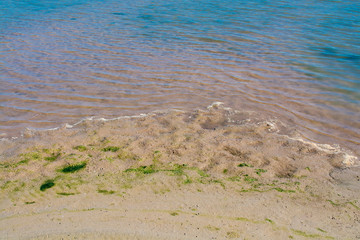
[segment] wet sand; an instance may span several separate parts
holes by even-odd
[[[3,140],[0,145],[0,239],[6,239],[165,239],[360,239],[360,168],[358,157],[349,151],[336,146],[314,143],[302,138],[301,133],[288,127],[277,119],[264,118],[255,112],[233,110],[216,103],[206,109],[187,112],[171,110],[109,120],[101,119],[84,120],[74,126],[69,125],[50,131],[27,131],[22,138],[14,140]]]

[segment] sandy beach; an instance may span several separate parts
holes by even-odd
[[[0,141],[0,239],[360,239],[360,168],[358,157],[346,149],[314,142],[303,138],[300,132],[289,128],[278,120],[269,118],[265,119],[253,112],[233,110],[217,102],[205,109],[188,112],[171,110],[109,120],[101,119],[84,120],[73,126],[68,125],[49,131],[27,131],[22,138],[11,140]]]

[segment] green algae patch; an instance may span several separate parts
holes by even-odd
[[[64,196],[68,196],[75,195],[75,193],[59,192],[56,193],[59,195]]]
[[[77,145],[79,146],[76,146],[72,149],[79,150],[77,151],[83,152],[87,150],[87,148],[86,147],[82,145]]]
[[[241,182],[241,177],[239,176],[233,176],[226,179],[233,182]]]
[[[101,150],[101,151],[106,152],[116,152],[121,149],[120,148],[120,147],[113,146],[109,146],[107,147],[106,147],[102,149]]]
[[[160,151],[156,150],[155,152],[154,150],[153,157],[153,162],[154,164],[158,164],[160,159],[162,155]]]
[[[60,172],[65,173],[73,173],[82,169],[86,167],[87,163],[85,162],[83,162],[79,164],[70,165],[65,167],[60,170]]]
[[[219,231],[220,229],[221,228],[210,225],[207,225],[205,228],[211,231]]]
[[[15,168],[21,165],[25,165],[25,164],[29,163],[30,160],[29,159],[25,159],[23,160],[22,160],[16,163],[7,163],[9,162],[1,163],[0,166],[2,168]]]
[[[187,177],[184,181],[183,183],[186,184],[191,184],[192,182],[192,180],[191,179]]]
[[[332,203],[330,204],[337,207],[342,206],[344,206],[348,204],[352,206],[358,210],[360,210],[360,206],[359,208],[355,203],[350,201],[342,203],[336,203],[331,200],[326,200],[330,203]]]
[[[239,238],[240,236],[238,233],[234,232],[227,232],[226,237],[231,239],[235,238]]]
[[[141,166],[137,168],[130,168],[125,170],[125,172],[136,172],[144,174],[150,174],[158,172],[160,170],[155,169],[155,166],[154,165],[151,165],[147,166]]]
[[[140,157],[135,154],[131,153],[132,152],[127,152],[123,150],[121,150],[117,156],[117,158],[119,158],[121,160],[135,160],[137,161],[141,159]]]
[[[171,216],[175,216],[180,215],[176,212],[171,212],[170,214]]]
[[[27,205],[30,205],[35,203],[35,201],[29,201],[31,202],[28,201],[24,203]]]
[[[186,169],[187,165],[185,164],[175,164],[173,167],[173,169],[165,170],[163,171],[167,171],[173,173],[173,175],[180,176],[184,175],[185,174],[184,170]]]
[[[256,171],[255,171],[257,175],[261,176],[261,174],[267,172],[267,170],[263,169],[256,169]]]
[[[105,195],[110,195],[115,193],[116,192],[112,190],[98,189],[97,192],[100,193],[104,194]]]
[[[53,180],[47,180],[40,186],[40,190],[43,191],[48,190],[46,189],[52,188],[55,184]]]
[[[238,221],[247,222],[255,224],[264,224],[265,222],[265,221],[250,219],[243,217],[238,217],[234,218],[230,218],[235,220]]]
[[[211,176],[202,170],[198,169],[197,172],[201,177],[209,177]]]
[[[265,221],[271,223],[271,224],[275,224],[276,223],[272,220],[268,218],[266,218]]]
[[[24,158],[24,160],[38,160],[42,157],[41,156],[38,152],[28,152],[30,153],[21,154],[20,156]]]
[[[322,238],[331,239],[335,239],[334,237],[328,236],[324,236],[317,234],[312,234],[304,232],[299,230],[293,229],[290,230],[296,235],[308,238]]]
[[[110,162],[113,162],[114,160],[115,159],[111,157],[107,157],[104,159]]]
[[[0,163],[0,168],[17,168],[18,166],[28,164],[30,161],[37,160],[41,159],[41,155],[37,152],[30,152],[28,153],[20,154],[19,157],[21,160],[15,163],[6,162]]]
[[[27,164],[29,161],[29,159],[26,159],[22,160],[16,163],[16,166],[24,164]]]
[[[244,179],[244,181],[249,182],[253,182],[257,181],[257,179],[249,176],[245,176]]]
[[[226,188],[225,184],[220,180],[216,179],[211,179],[209,182],[211,183],[220,184],[220,185],[224,190]]]
[[[254,167],[250,164],[245,163],[241,163],[236,166],[238,167]]]
[[[6,162],[7,163],[0,163],[0,167],[3,168],[8,168],[12,165],[11,164]]]
[[[275,188],[271,188],[279,192],[294,193],[295,193],[295,190],[287,190],[277,187]]]
[[[59,152],[57,153],[52,153],[50,156],[46,157],[45,158],[46,161],[53,162],[57,160],[61,155],[61,153]]]
[[[236,217],[235,220],[240,221],[250,222],[253,221],[247,218],[241,217]]]

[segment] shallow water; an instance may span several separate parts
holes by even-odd
[[[250,109],[263,113],[268,118],[276,118],[303,132],[305,137],[322,142],[337,143],[356,150],[360,147],[360,3],[353,1],[270,1],[168,1],[156,0],[114,1],[64,0],[60,1],[2,0],[0,5],[0,133],[4,136],[17,136],[26,128],[44,129],[75,122],[87,116],[111,117],[172,108],[187,110],[204,107],[215,101],[220,101],[235,109]]]

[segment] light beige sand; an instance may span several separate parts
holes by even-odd
[[[255,112],[238,112],[215,104],[205,111],[184,112],[172,111],[110,121],[96,120],[82,122],[75,127],[43,132],[29,132],[22,139],[0,142],[0,239],[6,239],[234,239],[360,239],[360,171],[358,158],[338,147],[313,143],[304,139],[295,131],[290,131],[278,121],[261,119]],[[65,166],[82,164],[83,168],[71,173],[62,173]],[[46,180],[51,180],[55,186],[43,187]]]

